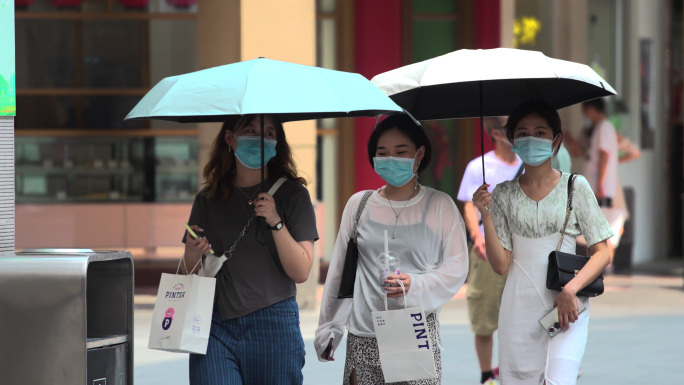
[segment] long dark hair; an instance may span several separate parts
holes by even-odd
[[[257,115],[235,115],[227,118],[213,144],[209,161],[204,168],[203,173],[205,181],[203,191],[211,198],[221,202],[225,201],[233,192],[233,179],[236,172],[236,161],[234,152],[230,150],[225,138],[226,130],[234,131],[250,123]],[[269,178],[276,179],[284,176],[305,186],[307,185],[306,180],[298,175],[292,156],[291,148],[287,142],[284,130],[281,122],[276,115],[266,115],[263,119],[270,118],[276,129],[276,155],[267,164]]]

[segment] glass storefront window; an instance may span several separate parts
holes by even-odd
[[[146,32],[146,21],[136,20],[87,20],[82,22],[80,39],[82,43],[78,55],[82,63],[82,81],[80,85],[85,88],[138,88],[144,86],[143,77],[144,63],[147,59],[147,53],[143,51],[143,41],[148,38]]]
[[[132,14],[139,13],[176,14],[197,14],[199,0],[37,0],[32,2],[15,1],[15,7],[18,12],[41,13],[65,13],[69,12],[76,13],[107,13],[111,12]]]
[[[184,202],[192,201],[198,189],[199,178],[198,153],[198,142],[196,136],[182,137],[108,137],[104,136],[88,137],[59,137],[17,136],[15,146],[16,176],[15,183],[17,203],[98,202],[110,202],[114,201],[137,202],[145,201]]]
[[[72,96],[46,95],[44,96],[21,95],[18,91],[17,102],[17,115],[15,119],[15,125],[16,129],[24,129],[28,128],[37,129],[46,129],[70,127],[76,127],[76,98]]]
[[[142,120],[123,121],[123,119],[138,102],[141,96],[130,96],[122,95],[120,96],[86,96],[82,98],[82,122],[81,127],[88,129],[143,129],[149,122]]]
[[[20,129],[194,129],[194,125],[179,125],[171,123],[146,121],[124,122],[124,117],[151,87],[164,77],[190,72],[196,69],[197,32],[195,14],[196,2],[185,7],[188,2],[177,0],[157,0],[146,2],[146,9],[161,11],[167,7],[183,10],[186,15],[166,15],[159,13],[117,14],[111,6],[134,3],[123,0],[96,0],[84,2],[77,6],[56,8],[47,0],[38,0],[26,8],[17,7],[17,68],[26,69],[17,73],[17,116],[16,127]]]
[[[26,88],[47,88],[74,87],[76,83],[76,29],[73,21],[63,20],[35,20],[17,19],[15,24],[16,32],[16,85],[17,89]]]

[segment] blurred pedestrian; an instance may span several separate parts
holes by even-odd
[[[584,156],[587,160],[585,167],[585,174],[596,195],[603,212],[610,224],[614,235],[608,242],[612,262],[615,250],[619,245],[625,221],[629,218],[629,212],[624,199],[624,191],[617,170],[617,165],[640,158],[641,151],[626,137],[617,133],[613,125],[607,117],[605,110],[605,102],[600,98],[583,103],[583,112],[585,119],[587,138],[587,146],[583,148],[571,135],[566,136],[568,144],[575,156]],[[580,236],[578,243],[585,245],[585,240]]]
[[[469,257],[470,266],[467,280],[468,284],[466,294],[471,327],[475,337],[475,348],[479,363],[481,375],[480,384],[497,385],[498,368],[492,368],[493,342],[493,333],[498,329],[499,310],[502,294],[507,275],[496,274],[488,262],[485,246],[484,231],[479,213],[472,201],[472,197],[482,182],[482,159],[478,156],[467,165],[457,196],[458,200],[464,202],[464,217],[471,245]],[[485,128],[496,148],[484,155],[485,180],[494,187],[501,182],[513,179],[523,173],[524,167],[519,157],[511,151],[511,144],[506,135],[505,127],[506,117],[489,117],[484,119]]]
[[[550,159],[563,141],[560,119],[557,111],[544,102],[528,102],[519,106],[509,117],[507,125],[507,138],[513,142],[513,150],[525,164],[525,174],[511,181],[502,182],[489,194],[487,184],[481,186],[473,196],[473,202],[480,211],[484,226],[487,258],[497,274],[509,274],[502,297],[499,321],[499,355],[501,383],[507,385],[550,384],[575,384],[587,340],[589,309],[589,300],[585,297],[579,299],[587,309],[579,315],[576,293],[594,280],[609,263],[607,240],[612,236],[612,232],[599,207],[586,179],[580,175],[575,178],[573,193],[573,208],[560,251],[574,253],[576,236],[583,234],[589,243],[592,256],[586,264],[559,293],[545,288],[549,253],[555,250],[561,239],[559,232],[565,220],[570,175],[553,169]],[[562,332],[550,337],[537,321],[556,307]]]
[[[565,173],[571,173],[572,167],[572,162],[570,154],[568,150],[562,142],[557,152],[552,158],[552,167],[557,170],[561,171]]]
[[[265,180],[261,183],[261,128],[259,116],[228,117],[215,140],[208,164],[204,168],[205,186],[196,196],[188,222],[194,230],[203,230],[203,238],[195,240],[186,233],[184,237],[186,265],[191,266],[212,249],[228,258],[218,273],[211,332],[206,355],[190,354],[190,383],[199,385],[226,384],[303,384],[302,369],[304,362],[304,345],[299,326],[299,315],[295,284],[307,281],[313,260],[313,244],[318,238],[313,207],[303,178],[298,176],[282,125],[276,116],[264,116]],[[265,192],[281,177],[288,178],[272,196]]]
[[[385,384],[370,312],[384,310],[384,296],[389,298],[389,309],[421,306],[425,311],[431,346],[440,346],[438,315],[441,307],[455,295],[464,282],[467,272],[467,249],[464,222],[452,199],[445,193],[420,185],[417,177],[428,165],[432,155],[430,143],[422,128],[406,115],[395,115],[387,118],[376,127],[368,140],[368,157],[371,165],[388,184],[369,195],[358,224],[357,237],[359,256],[353,298],[337,299],[348,241],[352,235],[356,213],[365,192],[358,192],[349,199],[343,214],[325,285],[314,343],[318,359],[324,362],[334,359],[332,352],[337,348],[347,327],[347,352],[343,384]],[[380,282],[376,260],[384,250],[384,230],[390,235],[389,249],[400,258],[401,274],[389,276],[387,281]],[[410,384],[441,384],[441,357],[439,349],[432,349],[439,379],[411,381]],[[395,280],[401,280],[406,288],[406,297],[398,284]]]
[[[610,224],[615,236],[608,241],[611,259],[618,244],[621,232],[625,219],[625,215],[623,211],[615,208],[613,203],[617,195],[618,185],[617,167],[618,163],[618,138],[614,126],[607,118],[603,99],[599,98],[582,103],[582,112],[590,125],[588,130],[589,142],[587,160],[584,173],[594,193],[603,212]]]

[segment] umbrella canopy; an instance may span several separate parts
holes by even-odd
[[[149,91],[124,119],[156,119],[180,122],[223,122],[228,115],[265,114],[278,114],[281,121],[290,121],[342,117],[376,116],[383,114],[401,113],[402,109],[362,75],[268,59],[260,58],[253,60],[215,67],[182,75],[165,78]]]
[[[371,81],[416,118],[422,120],[465,118],[508,115],[521,103],[532,100],[541,100],[558,109],[591,99],[616,94],[615,90],[591,68],[582,64],[547,57],[542,52],[504,48],[481,50],[459,50],[437,57],[395,69],[375,76]],[[482,118],[480,122],[483,175],[484,184],[484,131]]]
[[[371,81],[400,105],[420,120],[444,119],[507,115],[522,102],[530,100],[543,100],[557,109],[595,98],[616,94],[615,90],[587,65],[547,57],[542,52],[504,48],[484,50],[461,50],[389,71],[375,76]]]

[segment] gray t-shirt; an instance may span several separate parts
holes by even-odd
[[[232,257],[226,261],[217,275],[216,300],[222,320],[233,319],[264,308],[296,295],[296,287],[294,281],[287,276],[279,259],[271,231],[265,222],[256,217],[234,251]],[[220,255],[229,249],[247,223],[254,209],[248,202],[247,198],[235,188],[230,197],[224,203],[209,199],[204,192],[197,193],[187,224],[197,225],[204,230],[204,236],[209,240],[216,255]],[[288,180],[274,194],[276,209],[294,240],[298,242],[318,239],[315,215],[308,190],[299,183]],[[257,195],[257,186],[241,189],[249,196]],[[268,191],[276,179],[266,181],[260,191]]]

